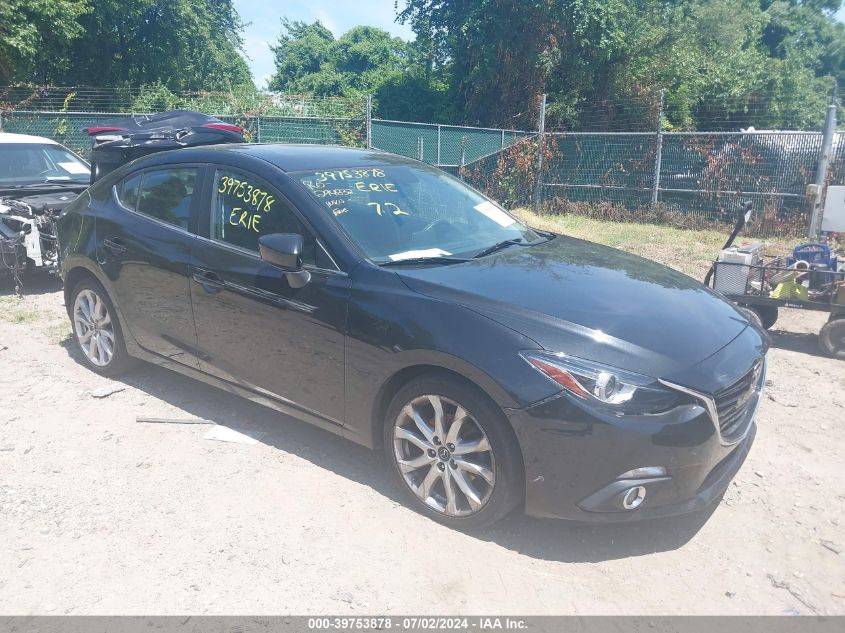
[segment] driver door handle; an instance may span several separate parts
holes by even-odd
[[[225,285],[222,279],[214,272],[202,269],[195,269],[192,274],[192,278],[195,282],[200,284],[207,293],[211,294],[215,294],[221,291]]]

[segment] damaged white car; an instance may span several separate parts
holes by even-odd
[[[74,200],[90,183],[90,165],[80,157],[55,141],[40,137],[0,132],[0,280],[9,279],[14,281],[17,293],[21,291],[21,275],[34,270],[55,271],[57,266],[57,244],[55,235],[55,220],[64,208]]]

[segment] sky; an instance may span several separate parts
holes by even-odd
[[[411,27],[395,23],[395,0],[295,0],[291,1],[285,0],[276,3],[265,0],[234,0],[234,4],[244,22],[248,23],[244,31],[245,49],[251,71],[259,88],[264,88],[274,71],[273,56],[269,46],[277,40],[281,30],[281,18],[285,16],[292,20],[311,22],[319,19],[337,38],[352,27],[363,24],[380,27],[395,36],[411,41],[414,37]],[[845,5],[837,14],[838,19],[845,22]],[[400,10],[405,3],[399,0]]]
[[[287,17],[292,20],[311,22],[318,20],[337,37],[353,27],[364,24],[381,28],[406,40],[414,39],[413,33],[409,27],[395,23],[394,0],[343,0],[339,1],[323,0],[283,0],[279,2],[269,2],[265,0],[234,0],[234,5],[244,22],[249,23],[244,30],[245,52],[257,86],[263,88],[274,71],[273,55],[268,46],[275,43],[281,31],[281,17]],[[405,4],[400,0],[400,10]]]

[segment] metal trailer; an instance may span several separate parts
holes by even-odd
[[[740,291],[723,293],[726,298],[749,311],[764,329],[770,329],[777,320],[780,307],[826,312],[830,315],[819,333],[819,346],[825,354],[845,360],[845,270],[835,270],[828,266],[818,266],[808,263],[806,268],[797,269],[794,262],[785,257],[764,255],[761,263],[753,264],[737,262],[715,261],[706,275],[704,283],[714,288],[727,286],[736,288]],[[747,202],[742,205],[740,216],[723,250],[729,247],[750,217],[751,203]],[[792,283],[799,291],[786,297],[779,296],[775,290],[783,283]]]

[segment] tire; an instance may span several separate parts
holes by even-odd
[[[761,327],[766,330],[771,329],[777,321],[779,314],[778,306],[760,305],[758,306],[744,306],[749,310],[754,312],[760,320]]]
[[[744,306],[737,306],[738,309],[755,325],[760,329],[764,329],[762,321],[758,313],[754,310],[748,307]]]
[[[83,363],[91,370],[103,376],[114,376],[124,372],[132,367],[136,361],[128,355],[114,305],[102,285],[92,278],[85,278],[78,283],[71,293],[70,298],[69,314],[75,342]]]
[[[479,529],[491,525],[504,517],[520,503],[524,496],[524,468],[517,439],[505,415],[485,394],[470,384],[447,374],[431,373],[414,379],[397,392],[389,405],[383,426],[384,447],[390,467],[411,506],[419,512],[449,527],[464,530]],[[441,429],[437,431],[435,401],[440,403]],[[425,428],[419,426],[410,411],[415,411]],[[459,415],[463,421],[455,427]]]
[[[819,333],[818,339],[820,348],[823,353],[838,359],[845,360],[845,318],[835,318],[827,322],[822,328]]]

